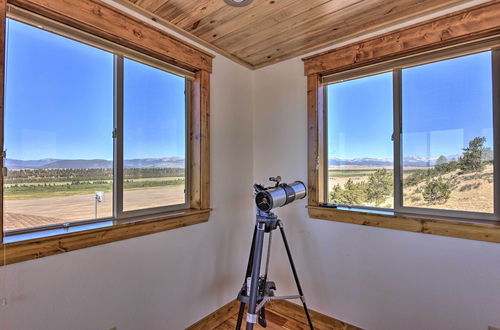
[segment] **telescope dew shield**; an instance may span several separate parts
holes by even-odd
[[[303,199],[307,194],[307,187],[302,181],[296,181],[290,184],[280,184],[276,187],[271,188],[258,192],[255,198],[256,205],[260,210],[264,212],[268,212],[274,208],[281,207],[290,203],[297,199]]]

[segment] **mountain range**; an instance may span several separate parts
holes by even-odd
[[[355,158],[349,159],[333,158],[329,158],[328,163],[329,166],[341,166],[339,165],[348,166],[393,166],[393,160],[385,158]],[[408,156],[403,158],[403,166],[427,167],[434,166],[436,163],[437,158],[427,158],[416,156]],[[460,153],[455,155],[450,155],[446,156],[447,160],[458,159],[461,155]]]
[[[113,162],[109,160],[99,159],[50,159],[28,160],[6,159],[5,162],[5,166],[9,169],[85,169],[108,168],[113,168]],[[163,158],[154,158],[132,159],[124,160],[124,168],[185,168],[185,162],[184,158],[178,157],[165,157]]]

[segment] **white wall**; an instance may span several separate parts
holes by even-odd
[[[213,211],[208,222],[160,233],[89,248],[36,260],[0,267],[0,300],[5,297],[7,301],[7,306],[0,306],[0,330],[106,330],[114,326],[119,330],[164,329],[178,330],[190,325],[235,298],[243,276],[242,270],[246,265],[246,256],[251,239],[252,221],[251,188],[253,183],[252,132],[252,72],[218,55],[215,59],[211,81],[211,189]]]
[[[304,200],[277,211],[284,221],[307,300],[313,309],[364,328],[374,330],[451,329],[455,330],[486,329],[488,325],[500,326],[500,244],[496,244],[324,221],[308,218]],[[254,179],[263,183],[270,176],[279,174],[286,180],[307,180],[306,79],[303,75],[303,62],[297,58],[256,71],[254,77],[255,106],[254,111]],[[292,293],[295,289],[291,280],[289,267],[280,240],[273,240],[273,266],[270,279],[276,280],[280,293]]]

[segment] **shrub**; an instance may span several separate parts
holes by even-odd
[[[435,169],[427,169],[423,170],[417,170],[410,174],[405,180],[405,186],[409,187],[417,185],[420,183],[425,181],[437,175],[438,173],[439,172]]]
[[[443,181],[441,177],[440,178],[431,180],[426,184],[422,193],[423,199],[427,202],[431,204],[443,204],[447,202],[451,194],[451,189],[449,184]]]
[[[366,194],[365,192],[366,188],[366,184],[363,182],[358,183],[354,183],[352,179],[348,179],[342,188],[339,184],[335,185],[330,193],[330,200],[335,203],[341,204],[356,205],[363,205],[366,201]]]
[[[454,171],[458,169],[458,162],[454,160],[451,160],[453,161],[438,164],[434,167],[435,171],[440,174],[445,174]]]

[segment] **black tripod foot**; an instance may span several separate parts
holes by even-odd
[[[267,323],[265,313],[265,307],[262,307],[260,311],[259,312],[259,316],[258,321],[259,325],[260,325],[265,328],[267,327]]]

